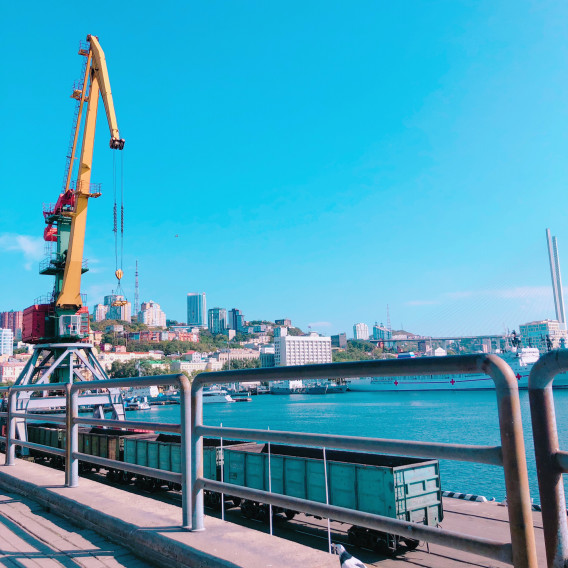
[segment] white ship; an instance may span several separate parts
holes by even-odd
[[[366,377],[348,380],[348,388],[352,391],[420,391],[443,390],[490,390],[495,388],[493,380],[489,376],[482,373],[475,374],[425,375]],[[527,389],[529,376],[533,366],[539,358],[540,354],[537,348],[524,347],[517,350],[499,354],[512,369],[518,381],[519,389]],[[564,373],[558,376],[552,385],[556,388],[568,388],[568,374]]]

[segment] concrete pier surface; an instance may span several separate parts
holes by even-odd
[[[300,516],[290,523],[275,522],[275,536],[267,534],[268,526],[243,519],[238,510],[227,511],[227,518],[238,522],[227,522],[213,516],[206,516],[206,531],[193,533],[180,529],[181,509],[176,503],[101,483],[92,479],[81,478],[78,488],[64,488],[64,473],[41,465],[18,459],[13,467],[0,466],[0,543],[0,563],[17,566],[68,566],[144,568],[147,563],[171,567],[287,568],[295,566],[319,568],[339,567],[338,557],[327,554],[326,522]],[[444,502],[445,517],[442,525],[445,529],[505,541],[510,541],[507,519],[507,509],[494,503],[472,503],[446,498]],[[454,568],[467,566],[498,568],[508,565],[439,546],[421,543],[418,549],[393,558],[386,558],[367,550],[345,547],[367,565],[391,568],[407,565],[423,568]],[[533,514],[540,567],[546,567],[540,512]],[[332,523],[333,541],[344,541],[346,526]],[[16,554],[12,563],[9,554]]]

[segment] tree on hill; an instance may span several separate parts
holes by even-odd
[[[112,378],[134,377],[141,376],[152,376],[164,374],[163,368],[154,368],[147,360],[133,360],[125,362],[113,361],[109,375]]]
[[[236,360],[225,363],[222,369],[223,371],[228,370],[248,369],[255,368],[260,368],[260,361],[259,357],[254,359]]]

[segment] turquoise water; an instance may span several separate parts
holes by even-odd
[[[209,404],[204,406],[204,424],[251,428],[312,432],[412,440],[487,445],[500,445],[495,392],[488,391],[441,391],[437,392],[390,392],[279,396],[267,395],[252,397],[252,402],[227,404]],[[503,471],[500,467],[471,463],[443,461],[441,465],[442,486],[444,490],[472,493],[502,500],[505,495]],[[532,435],[530,429],[530,414],[527,392],[523,390],[520,394],[531,495],[539,503]],[[149,411],[128,413],[128,419],[179,422],[179,406],[154,407]],[[568,438],[568,390],[555,391],[557,421],[561,443]]]

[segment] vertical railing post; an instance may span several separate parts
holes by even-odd
[[[10,389],[8,396],[6,439],[6,444],[5,465],[10,466],[15,465],[15,446],[13,442],[16,437],[16,418],[11,415],[16,411],[17,391]]]
[[[557,464],[556,455],[559,449],[559,444],[552,387],[554,376],[568,367],[568,351],[556,351],[543,356],[532,369],[529,379],[529,395],[536,463],[547,561],[548,568],[564,568],[568,563],[568,528],[562,471]]]
[[[197,433],[197,428],[203,425],[203,417],[202,396],[203,386],[198,382],[199,374],[194,380],[191,391],[191,428],[190,432],[191,438],[191,482],[190,486],[192,499],[191,505],[192,509],[192,518],[191,531],[198,531],[204,530],[204,509],[203,488],[198,485],[198,479],[203,478],[203,440],[201,435]]]
[[[191,420],[192,413],[191,404],[191,387],[188,379],[184,374],[178,376],[181,394],[180,397],[181,454],[182,498],[182,527],[185,529],[191,529],[192,525],[192,479],[191,475],[192,465],[191,430],[192,423]]]
[[[78,432],[79,428],[75,421],[78,416],[79,402],[79,391],[72,388],[72,384],[66,384],[66,390],[67,402],[66,425],[66,487],[78,487],[78,459],[74,457],[78,450]]]
[[[502,360],[496,356],[490,355],[484,358],[481,369],[494,379],[496,389],[504,471],[513,558],[513,564],[515,568],[537,568],[538,564],[537,560],[527,467],[523,433],[519,394],[517,381],[511,368]]]

